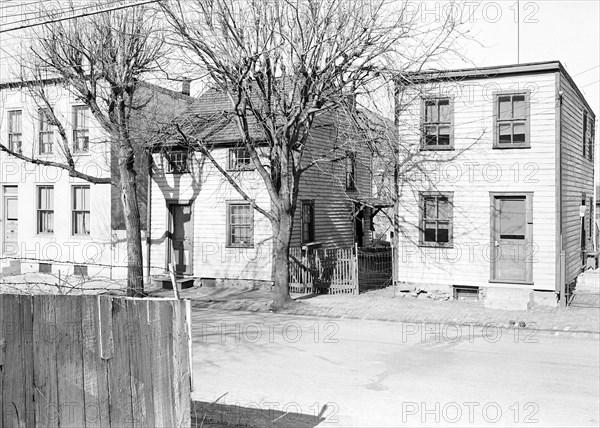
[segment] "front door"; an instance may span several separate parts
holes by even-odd
[[[192,224],[192,208],[191,204],[168,204],[169,218],[169,232],[170,250],[168,256],[168,263],[175,263],[176,274],[192,274],[192,242],[193,244],[192,233],[193,229]]]
[[[529,235],[531,231],[530,222],[531,212],[529,208],[530,197],[523,195],[492,196],[492,219],[491,268],[492,280],[503,282],[526,282],[531,280],[531,275],[527,252],[530,239]]]
[[[9,186],[4,187],[4,226],[3,234],[4,238],[3,247],[3,252],[4,256],[14,255],[18,254],[18,204],[17,187]]]

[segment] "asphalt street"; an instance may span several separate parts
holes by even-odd
[[[600,422],[600,343],[597,338],[583,338],[520,330],[436,324],[422,324],[346,319],[335,319],[256,313],[194,309],[193,314],[193,399],[207,408],[224,405],[240,421],[256,426],[335,426],[598,426]]]

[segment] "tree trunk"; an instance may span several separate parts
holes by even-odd
[[[284,308],[292,302],[289,291],[289,253],[293,220],[292,215],[282,210],[279,214],[277,219],[272,222],[273,236],[273,257],[272,261],[273,265],[272,273],[274,284],[274,296],[273,309],[279,309]]]
[[[119,149],[119,157],[118,162],[121,186],[121,199],[123,206],[127,240],[128,265],[127,284],[127,296],[139,297],[144,295],[143,284],[143,265],[141,235],[141,226],[137,194],[136,172],[134,168],[134,152],[132,147],[128,144],[122,142]]]

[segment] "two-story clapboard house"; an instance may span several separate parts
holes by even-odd
[[[419,177],[404,177],[398,211],[402,224],[398,257],[398,280],[425,289],[435,288],[450,292],[459,297],[468,296],[479,297],[489,307],[527,308],[533,304],[555,304],[583,269],[586,251],[592,250],[593,178],[595,113],[559,61],[445,71],[422,72],[398,79],[398,111],[399,139],[414,149],[414,159],[425,162]]]
[[[64,276],[73,274],[117,279],[126,276],[127,251],[122,210],[117,183],[113,179],[116,157],[109,140],[90,112],[62,80],[50,78],[36,82],[7,81],[0,83],[0,143],[11,150],[37,160],[65,163],[66,159],[58,129],[50,121],[46,106],[31,88],[35,85],[44,85],[47,97],[57,118],[63,124],[76,170],[94,177],[111,179],[111,183],[93,184],[80,178],[69,177],[69,171],[53,166],[27,162],[0,150],[0,231],[2,266],[2,273],[45,272]],[[188,103],[190,96],[141,82],[139,92],[145,103],[139,120],[157,117],[166,118]],[[138,184],[143,226],[146,219],[146,197],[147,169],[140,162]],[[144,160],[143,147],[140,147],[140,160]]]
[[[151,265],[167,267],[171,262],[176,264],[177,273],[205,279],[207,283],[226,283],[231,280],[237,283],[248,283],[271,280],[271,243],[272,231],[270,221],[250,206],[204,155],[190,146],[182,147],[176,134],[173,139],[156,147],[152,177],[151,200]],[[350,142],[339,129],[340,120],[333,113],[317,118],[305,150],[315,159],[322,155],[326,159],[302,175],[299,192],[291,245],[294,249],[305,245],[350,247],[355,243],[366,247],[371,241],[370,180],[370,156],[358,142]],[[210,148],[211,154],[257,204],[269,210],[270,200],[263,181],[253,166],[247,149],[240,147],[240,138],[229,100],[223,93],[209,89],[194,101],[190,108],[179,120],[187,133]],[[261,130],[255,125],[252,131],[254,140],[261,146]]]

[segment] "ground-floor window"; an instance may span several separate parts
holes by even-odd
[[[245,202],[227,202],[227,245],[233,247],[253,247],[253,235],[254,231],[253,224],[253,210],[249,203]]]
[[[443,246],[450,245],[452,241],[453,211],[453,192],[421,192],[420,197],[420,225],[419,229],[420,239],[420,244],[426,246]]]

